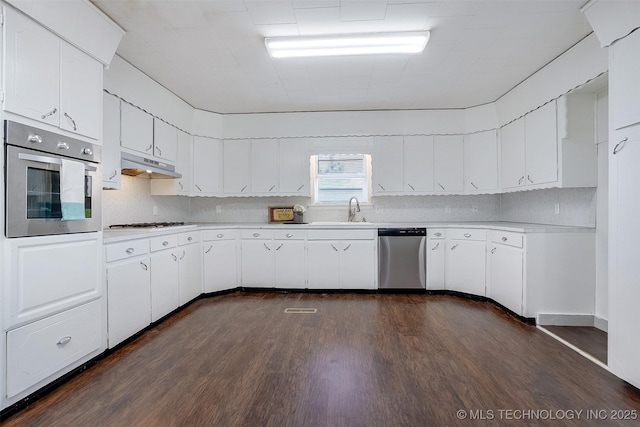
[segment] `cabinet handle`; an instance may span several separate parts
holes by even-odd
[[[70,147],[68,143],[64,142],[58,142],[56,147],[59,149],[68,150],[70,149]]]
[[[224,237],[224,234],[220,233],[216,235],[217,238],[221,238]]]
[[[72,337],[70,336],[67,336],[63,337],[58,341],[56,345],[61,346],[63,346],[67,344],[71,341]]]
[[[475,188],[473,189],[478,189],[478,187],[472,182],[469,183]]]
[[[53,109],[49,111],[41,116],[41,119],[46,119],[48,117],[53,115],[57,113],[57,108],[53,108]]]
[[[36,134],[30,134],[27,139],[27,142],[40,144],[43,142],[42,137]]]
[[[500,239],[504,242],[505,242],[509,239],[507,237],[503,237]]]
[[[494,254],[497,248],[495,247],[491,249],[491,254]]]
[[[148,266],[144,263],[141,260],[140,264],[145,271],[148,270]]]
[[[202,191],[201,187],[196,184],[193,185],[197,188],[195,189],[199,190],[201,193]]]
[[[305,184],[302,184],[302,185],[298,187],[296,191],[298,191],[302,190],[305,186]]]
[[[439,237],[443,234],[440,232],[438,232],[434,234],[434,236]]]
[[[533,184],[535,182],[531,179],[530,175],[527,175],[527,178],[529,182]]]
[[[153,145],[151,145],[144,151],[148,151],[147,152],[153,148]]]
[[[186,239],[190,242],[194,239],[192,238],[194,237],[190,236]]]
[[[74,131],[77,131],[77,128],[75,120],[67,113],[65,111],[64,116],[71,122]]]
[[[384,191],[386,191],[386,189],[380,184],[377,185]]]
[[[443,190],[445,190],[445,188],[442,184],[438,183],[438,186]]]
[[[155,149],[158,153],[159,156],[163,156],[162,155],[161,149],[157,146],[156,145]]]
[[[186,251],[183,251],[181,257],[180,255],[180,260],[181,260],[185,257],[186,253]]]
[[[430,250],[434,251],[432,250],[437,250],[439,248],[440,244],[439,242]]]
[[[264,246],[266,250],[271,251],[271,247],[270,249],[269,246],[265,243],[263,243]]]
[[[410,184],[407,184],[413,192],[414,190],[415,192],[415,188]]]
[[[207,254],[212,250],[213,246],[214,245],[210,245],[210,246],[205,252],[205,254]]]
[[[524,181],[525,176],[523,175],[518,181],[518,185],[522,185],[523,179]]]
[[[332,247],[334,251],[338,251],[338,250],[332,243],[331,246]]]
[[[343,251],[347,251],[352,245],[353,244],[350,244],[344,248]]]
[[[115,171],[114,169],[114,173],[109,177],[109,180],[111,180],[117,176],[118,172],[117,168]]]
[[[177,256],[176,255],[172,253],[173,254],[171,254],[175,262],[176,260],[177,262]]]
[[[278,251],[282,248],[284,244],[280,244],[276,249],[276,251]]]
[[[458,246],[458,244],[453,245],[450,249],[451,250],[455,250]]]
[[[289,233],[287,233],[286,236],[288,238],[292,238],[293,236],[293,234]]]
[[[271,192],[276,186],[277,185],[272,185],[274,186],[270,187],[268,191]]]
[[[613,154],[616,155],[623,147],[628,140],[628,137],[626,137],[617,143],[613,150]]]
[[[131,248],[127,248],[125,252],[128,254],[130,254],[134,253],[135,249],[130,247]]]
[[[260,233],[253,233],[253,237],[257,238],[258,237],[260,236]]]
[[[180,190],[184,190],[184,188],[183,184],[179,181],[178,180],[179,187],[180,185]]]
[[[467,233],[466,234],[465,232],[464,237],[467,238],[471,237],[471,234]]]
[[[243,192],[247,189],[248,185],[246,185],[243,187],[242,188],[240,192]]]
[[[168,241],[164,241],[163,240],[162,245],[166,247],[167,245],[168,247]]]

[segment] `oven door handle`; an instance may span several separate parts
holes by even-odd
[[[61,160],[55,158],[37,155],[28,154],[24,153],[19,153],[18,156],[19,159],[22,160],[32,161],[41,163],[61,165]],[[84,163],[85,170],[92,171],[96,171],[97,167]]]

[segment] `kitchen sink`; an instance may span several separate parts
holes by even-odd
[[[318,221],[316,222],[311,222],[310,225],[316,225],[337,226],[358,226],[365,225],[372,226],[373,224],[369,222],[360,222],[362,221],[356,222],[352,222],[342,221],[344,222],[337,221],[333,222],[329,221]]]

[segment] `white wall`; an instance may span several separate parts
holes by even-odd
[[[596,195],[597,199],[596,213],[597,217],[596,228],[596,280],[595,313],[597,319],[608,319],[608,232],[609,186],[608,131],[608,91],[605,90],[597,94],[596,119],[596,126],[598,149],[598,186]],[[601,329],[607,325],[600,324]]]

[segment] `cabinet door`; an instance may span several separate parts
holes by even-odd
[[[372,168],[373,194],[386,194],[401,193],[404,187],[403,178],[403,137],[375,137],[375,150],[372,159]]]
[[[376,271],[376,241],[356,240],[353,241],[343,241],[339,243],[340,265],[340,289],[377,289]]]
[[[516,188],[525,186],[525,133],[524,118],[521,118],[505,126],[501,130],[501,168],[502,188],[507,189]]]
[[[324,241],[307,241],[307,277],[309,289],[338,289],[340,285],[339,264],[338,241],[322,240]]]
[[[248,194],[251,192],[250,183],[250,161],[251,145],[249,140],[225,140],[223,146],[223,190],[225,194],[240,194],[244,193]]]
[[[291,194],[296,195],[310,195],[310,157],[307,150],[305,139],[282,139],[279,143],[279,193],[285,195]]]
[[[619,129],[640,122],[640,57],[638,53],[640,49],[640,32],[635,31],[617,42],[610,47],[610,74],[609,79],[611,90],[610,99],[611,105],[610,112],[613,129]]]
[[[151,302],[151,321],[155,322],[177,308],[179,304],[178,289],[179,272],[178,267],[178,258],[175,250],[173,251],[165,250],[151,255],[150,260]]]
[[[427,268],[426,273],[426,289],[431,290],[441,290],[445,289],[445,259],[446,243],[445,239],[427,239],[426,264]]]
[[[178,131],[177,157],[176,166],[176,172],[180,173],[182,177],[175,180],[175,184],[176,194],[181,195],[188,195],[192,184],[192,136],[182,131]]]
[[[498,165],[497,136],[496,131],[489,131],[466,135],[464,139],[465,174],[465,191],[470,192],[493,191],[498,190]]]
[[[254,287],[274,287],[274,259],[273,240],[241,240],[241,249],[241,281],[243,286]]]
[[[525,119],[526,185],[533,185],[556,182],[558,179],[558,151],[556,106],[555,101],[550,103],[528,114]]]
[[[105,93],[103,96],[103,144],[102,157],[103,179],[103,187],[111,189],[120,189],[121,183],[121,164],[120,141],[120,100],[116,97]]]
[[[450,240],[448,243],[446,265],[446,289],[457,291],[480,296],[485,296],[486,270],[486,241],[472,241]]]
[[[143,258],[107,266],[108,325],[109,349],[113,347],[149,325],[151,320],[150,291],[150,272],[148,267],[150,263],[149,257]]]
[[[177,156],[178,131],[175,127],[153,117],[153,141],[154,145],[153,152],[153,156],[172,162],[176,162]]]
[[[121,105],[121,146],[133,150],[149,155],[153,155],[153,117],[145,112],[124,102]]]
[[[434,188],[434,175],[433,136],[408,136],[404,138],[404,192],[409,194],[414,193],[422,193],[433,192]]]
[[[463,188],[464,159],[463,154],[463,135],[450,135],[448,136],[436,136],[434,139],[434,188],[436,192],[444,192],[448,193],[455,192],[461,192]]]
[[[179,267],[179,302],[182,306],[197,297],[202,293],[202,258],[200,254],[200,244],[190,244],[178,247]]]
[[[60,90],[60,128],[96,139],[100,137],[102,99],[103,87],[103,67],[101,63],[74,47],[61,41],[60,50],[61,71]]]
[[[8,111],[42,122],[48,123],[55,126],[59,125],[60,111],[60,43],[57,37],[24,15],[10,8],[5,8],[6,17],[5,30],[5,95],[4,108]]]
[[[201,137],[194,137],[193,144],[193,195],[220,195],[220,181],[222,164],[221,161],[221,144],[219,140]]]
[[[230,289],[237,287],[237,271],[236,240],[222,240],[216,241],[204,242],[203,249],[204,292],[207,293],[220,291]]]
[[[304,240],[294,241],[285,241],[275,240],[275,287],[280,288],[294,288],[301,289],[306,287],[305,278],[306,265],[305,260],[305,244]]]
[[[278,140],[251,140],[251,185],[250,192],[256,194],[274,194],[278,193]]]
[[[523,265],[524,261],[522,249],[503,245],[493,245],[490,251],[491,281],[490,280],[489,294],[490,298],[518,314],[523,315]]]

